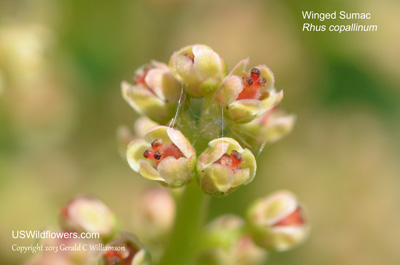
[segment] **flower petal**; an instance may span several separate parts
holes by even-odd
[[[232,170],[226,166],[218,164],[213,164],[206,167],[200,179],[200,185],[204,192],[212,194],[227,193],[230,188],[233,181],[233,177]]]
[[[150,145],[145,141],[141,139],[137,139],[130,142],[127,147],[126,154],[127,159],[128,163],[133,170],[137,172],[139,172],[140,166],[140,160],[144,159],[143,154],[145,150],[150,148]]]
[[[243,90],[243,86],[241,78],[239,76],[233,75],[235,76],[228,76],[221,84],[218,88],[216,92],[216,98],[218,103],[222,105],[227,106],[233,102],[235,101],[235,100],[242,91]]]
[[[262,105],[260,101],[255,99],[241,99],[243,100],[238,100],[229,105],[229,110],[228,112],[233,120],[239,123],[244,123],[248,122],[252,120],[260,114],[262,109]]]
[[[245,183],[244,184],[246,185],[250,183],[254,178],[256,174],[257,165],[256,160],[253,154],[250,150],[246,149],[241,153],[241,154],[244,160],[244,163],[241,165],[243,169],[244,168],[249,169],[249,177]]]
[[[233,188],[237,187],[243,184],[247,184],[249,183],[248,181],[250,177],[250,170],[249,168],[239,169],[236,173],[233,174],[233,181],[231,185],[232,189]]]
[[[263,65],[256,66],[261,72],[261,77],[263,77],[267,80],[266,85],[263,90],[269,90],[275,86],[275,81],[274,76],[272,72],[267,66]]]
[[[194,68],[201,79],[210,78],[216,78],[220,77],[223,70],[222,64],[219,55],[215,52],[211,50],[202,49],[204,50],[199,50],[195,55],[193,64]]]
[[[147,84],[154,92],[160,99],[170,101],[176,101],[177,102],[180,96],[181,86],[179,82],[167,71],[162,69],[152,69],[146,74],[145,80]]]
[[[171,114],[167,109],[165,102],[161,99],[157,97],[150,91],[146,88],[141,85],[131,86],[126,82],[122,82],[122,92],[124,99],[128,102],[131,107],[135,109],[138,113],[146,115],[156,120],[161,121],[166,120]]]
[[[261,101],[263,111],[262,111],[263,113],[268,110],[278,105],[281,101],[283,97],[283,90],[277,92],[273,89],[270,93],[268,97],[262,100]]]
[[[147,132],[144,138],[146,141],[151,143],[153,140],[158,138],[162,139],[163,143],[165,144],[169,144],[172,142],[168,134],[167,130],[170,129],[169,127],[165,126],[157,126],[147,131]]]
[[[182,157],[178,159],[170,156],[165,158],[159,163],[158,167],[158,171],[160,175],[164,180],[168,184],[175,187],[180,186],[190,181],[192,175],[192,171],[190,167],[190,163],[187,158]]]
[[[206,45],[202,44],[197,44],[192,46],[192,51],[193,55],[198,56],[199,52],[203,50],[211,50],[212,52],[212,48]]]
[[[150,180],[154,180],[158,181],[165,182],[163,178],[162,178],[157,170],[150,164],[148,160],[145,160],[143,159],[139,161],[140,166],[139,173],[144,177]]]
[[[178,130],[172,128],[168,128],[167,131],[167,133],[172,142],[176,145],[185,156],[185,157],[190,158],[194,156],[195,154],[195,150],[190,143],[186,137]]]
[[[235,75],[241,77],[242,77],[247,75],[247,70],[249,62],[249,58],[246,59],[242,60],[232,69],[232,70],[229,75]]]

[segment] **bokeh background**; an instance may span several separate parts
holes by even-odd
[[[250,57],[251,65],[266,63],[275,74],[277,87],[286,93],[282,105],[288,112],[297,114],[297,123],[292,134],[279,142],[267,147],[258,158],[259,168],[255,181],[226,198],[212,199],[209,219],[224,213],[243,214],[248,204],[254,199],[279,189],[288,189],[294,192],[307,207],[312,221],[312,234],[306,243],[293,251],[270,255],[268,264],[391,265],[400,264],[400,30],[400,2],[395,0],[305,1],[249,0],[179,0],[63,1],[41,0],[30,1],[0,0],[0,194],[0,255],[2,264],[20,264],[30,256],[11,252],[11,230],[39,230],[57,226],[59,207],[75,194],[88,193],[97,196],[119,215],[123,227],[130,231],[139,193],[154,184],[131,171],[117,151],[116,130],[120,124],[132,125],[137,116],[120,95],[120,81],[131,79],[135,69],[153,59],[167,62],[172,52],[188,44],[201,43],[209,45],[225,59],[230,70],[241,59]],[[372,19],[361,23],[378,25],[378,32],[301,32],[303,20],[300,12],[307,10],[326,12],[371,12]]]

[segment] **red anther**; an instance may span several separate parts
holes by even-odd
[[[304,224],[305,221],[303,216],[302,215],[301,209],[299,206],[296,210],[286,217],[273,225],[276,226],[299,226],[303,224]]]
[[[195,58],[194,54],[186,54],[185,56],[189,59],[194,63],[194,58]]]
[[[242,78],[242,82],[244,86],[244,88],[249,87],[252,85],[253,85],[253,80],[249,77],[247,76]]]
[[[158,138],[156,138],[151,144],[153,150],[155,151],[162,150],[163,146],[163,144],[162,139]]]
[[[162,150],[159,150],[154,153],[154,158],[157,160],[161,160],[162,156]]]
[[[267,82],[265,78],[264,77],[260,77],[257,81],[257,83],[260,87],[264,87],[265,86]]]
[[[250,75],[252,79],[255,83],[257,81],[261,74],[260,70],[257,68],[252,68],[250,72],[252,73]]]
[[[144,157],[151,160],[158,161],[161,159],[162,155],[162,151],[158,151],[154,152],[149,150],[145,150],[143,154]]]
[[[244,162],[244,160],[242,156],[238,151],[234,150],[231,153],[230,157],[232,162],[232,167],[236,167],[240,165],[240,164]]]

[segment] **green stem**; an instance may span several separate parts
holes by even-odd
[[[201,227],[204,221],[208,206],[206,198],[203,192],[193,180],[186,188],[182,195],[177,203],[177,211],[175,219],[175,223],[170,236],[169,242],[167,243],[164,255],[158,265],[189,265],[193,260],[198,246],[201,229]]]

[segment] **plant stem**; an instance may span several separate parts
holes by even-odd
[[[198,246],[201,227],[204,221],[208,206],[206,197],[203,192],[193,180],[186,188],[182,195],[177,203],[177,211],[175,219],[175,223],[165,250],[164,255],[158,265],[187,265],[192,263]]]

